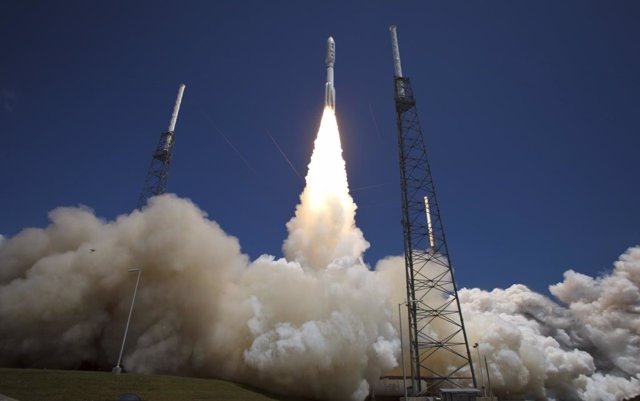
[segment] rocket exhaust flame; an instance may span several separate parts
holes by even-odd
[[[297,207],[295,215],[287,225],[290,234],[283,246],[284,255],[290,260],[295,260],[316,269],[324,268],[333,261],[343,258],[358,260],[369,246],[362,233],[355,225],[355,214],[357,207],[349,193],[345,162],[343,158],[339,132],[334,109],[325,107],[308,169],[305,188],[300,197],[300,203]]]

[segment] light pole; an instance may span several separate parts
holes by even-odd
[[[120,366],[124,348],[130,322],[134,305],[141,274],[142,269],[138,268],[128,269],[129,272],[137,272],[137,278],[132,300],[128,317],[126,325],[122,342],[121,348],[116,366],[111,371],[116,374],[120,374],[122,370],[121,366]]]
[[[403,381],[405,401],[407,400],[407,387],[406,383],[405,364],[404,352],[403,339],[402,320],[401,315],[401,306],[403,305],[407,305],[407,303],[399,303],[398,306],[399,323],[399,327],[401,346],[401,357],[402,369]]]
[[[486,392],[485,388],[483,375],[482,362],[480,356],[479,345],[478,343],[474,343],[473,348],[475,348],[477,352],[479,369],[480,371],[480,377],[481,379],[483,396],[486,397]]]
[[[490,377],[490,372],[488,368],[488,365],[486,355],[484,356],[485,368],[486,368],[488,384],[489,392],[490,397],[493,398],[493,394],[492,389]]]

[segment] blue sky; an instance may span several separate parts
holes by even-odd
[[[490,289],[521,282],[539,291],[562,279],[562,272],[570,268],[592,275],[605,271],[626,248],[640,243],[639,133],[640,87],[640,2],[541,1],[355,2],[234,1],[38,2],[4,1],[0,7],[0,126],[0,234],[11,237],[24,227],[47,225],[47,212],[58,206],[85,204],[107,220],[134,209],[153,150],[167,125],[179,82],[187,84],[179,121],[168,190],[193,200],[230,234],[239,237],[244,251],[254,258],[263,253],[278,255],[304,182],[296,176],[268,137],[267,129],[300,172],[305,172],[323,107],[325,39],[331,34],[336,39],[336,103],[349,179],[358,208],[357,222],[372,245],[364,258],[369,263],[402,250],[399,183],[392,81],[393,72],[388,24],[397,23],[404,73],[412,79],[438,192],[440,207],[459,286]]]

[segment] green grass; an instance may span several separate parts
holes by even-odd
[[[101,372],[21,369],[10,369],[0,368],[0,393],[21,401],[114,401],[123,393],[134,393],[146,401],[209,401],[213,400],[246,401],[302,401],[299,399],[274,395],[243,385],[220,380],[126,373],[117,376],[112,373]]]

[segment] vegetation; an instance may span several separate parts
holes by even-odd
[[[133,393],[146,401],[227,401],[301,401],[289,397],[272,395],[243,385],[220,380],[182,377],[125,373],[120,375],[104,372],[72,371],[21,369],[0,369],[0,394],[14,398],[20,401],[116,401],[121,394]]]

